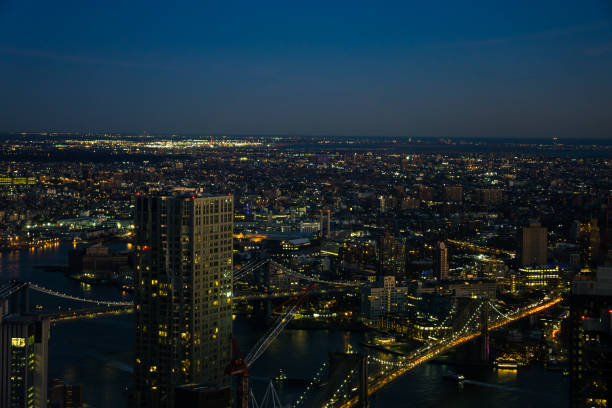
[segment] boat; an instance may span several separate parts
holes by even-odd
[[[455,373],[454,371],[449,370],[444,374],[443,378],[447,380],[452,380],[457,382],[461,382],[466,378],[461,374]]]
[[[499,358],[495,360],[495,366],[499,369],[507,369],[514,370],[518,369],[518,363],[516,360],[510,359],[501,359]]]

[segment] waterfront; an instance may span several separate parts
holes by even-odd
[[[539,366],[521,369],[517,372],[507,371],[497,372],[491,369],[462,367],[461,372],[469,381],[462,385],[442,379],[446,366],[426,363],[388,386],[372,398],[372,408],[397,406],[432,407],[442,406],[465,407],[477,405],[490,406],[494,404],[500,408],[547,406],[566,407],[568,380],[559,372],[547,371]],[[130,382],[133,346],[133,318],[130,314],[88,320],[72,321],[55,324],[51,329],[49,368],[49,378],[63,378],[71,382],[84,384],[84,400],[94,407],[125,407],[125,391]],[[254,378],[270,377],[278,374],[281,367],[289,378],[307,378],[313,375],[330,351],[342,351],[348,343],[356,347],[363,339],[363,334],[340,331],[316,330],[285,330],[262,357],[251,367]],[[120,300],[129,298],[114,287],[85,285],[67,278],[63,274],[47,272],[34,267],[42,265],[65,265],[71,244],[63,243],[57,246],[30,251],[5,252],[0,254],[0,281],[11,279],[28,280],[49,288],[88,298]],[[266,329],[251,321],[238,319],[234,323],[234,331],[242,349],[245,353]],[[67,303],[32,293],[32,304],[43,303],[51,307],[68,307]],[[282,397],[285,403],[292,400],[300,388],[284,387]],[[260,393],[262,381],[256,381],[256,396]]]

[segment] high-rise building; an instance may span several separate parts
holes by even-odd
[[[578,236],[578,242],[581,266],[587,268],[591,268],[596,265],[600,251],[600,232],[598,224],[598,220],[595,218],[590,221],[579,225]]]
[[[602,208],[599,225],[600,233],[600,248],[601,254],[607,257],[609,248],[609,214],[610,202],[611,198],[608,195],[606,204],[602,206]]]
[[[233,264],[232,258],[233,226],[233,196],[207,196],[194,190],[163,196],[136,196],[136,229],[137,265],[135,299],[136,313],[134,387],[134,405],[153,408],[174,406],[174,389],[179,385],[191,383],[212,383],[219,387],[229,386],[231,378],[224,373],[231,357],[232,292]]]
[[[533,222],[528,226],[524,226],[522,232],[522,237],[521,266],[526,266],[545,265],[547,262],[547,228],[542,226],[539,223]]]
[[[33,315],[9,312],[8,307],[8,302],[0,300],[0,408],[47,408],[47,381],[49,321]]]
[[[461,202],[463,197],[463,193],[462,186],[446,186],[445,189],[445,193],[446,201],[455,202]]]
[[[326,238],[330,236],[331,230],[331,210],[329,209],[323,209],[320,213],[320,226],[319,230],[321,235],[321,237]]]
[[[609,407],[612,395],[612,267],[599,267],[596,271],[596,276],[588,275],[576,278],[572,284],[570,299],[570,329],[571,333],[570,348],[570,404],[571,408],[586,407]]]
[[[447,280],[449,276],[449,271],[448,250],[444,242],[438,242],[436,246],[436,251],[434,263],[434,271],[436,276],[438,280]]]
[[[381,272],[376,268],[379,265],[377,253],[377,246],[369,240],[365,239],[353,239],[355,240],[345,241],[343,245],[339,248],[340,266],[343,276],[348,279],[353,279],[360,276],[367,275],[369,276]]]
[[[408,304],[409,288],[396,286],[396,280],[394,276],[381,276],[373,286],[365,288],[362,294],[362,306],[361,308],[364,319],[371,321],[376,321],[387,314],[392,313],[402,314],[407,311]]]
[[[407,242],[406,238],[400,235],[395,235],[388,233],[384,233],[379,241],[380,249],[380,260],[382,272],[383,275],[387,275],[394,276],[398,278],[402,278],[406,276],[407,253]]]
[[[379,206],[379,210],[381,213],[385,213],[387,209],[386,197],[384,195],[380,195],[378,198]]]
[[[48,408],[80,408],[83,406],[82,393],[82,386],[78,385],[66,384],[61,381],[55,380],[49,391],[49,401]]]

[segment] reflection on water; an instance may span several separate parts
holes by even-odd
[[[540,367],[524,368],[513,372],[477,367],[463,367],[456,369],[468,379],[464,385],[442,379],[448,366],[433,364],[425,364],[378,392],[372,399],[372,408],[401,407],[456,407],[493,406],[497,408],[567,406],[567,379],[558,372],[549,372]],[[120,315],[92,320],[68,321],[54,325],[51,330],[49,369],[49,378],[63,378],[70,382],[83,384],[85,401],[96,407],[126,407],[126,389],[131,383],[133,350],[133,315]],[[348,344],[358,350],[365,334],[323,330],[285,330],[250,370],[252,375],[260,379],[276,376],[281,368],[289,378],[309,378],[317,371],[330,352],[347,350]],[[113,300],[128,299],[129,295],[122,294],[117,288],[101,285],[85,285],[67,278],[62,273],[48,272],[33,267],[43,265],[63,265],[67,263],[67,255],[72,246],[68,243],[55,247],[0,254],[0,281],[17,278],[32,281],[46,287],[82,297]],[[234,322],[234,332],[244,355],[267,329],[260,324],[238,317]],[[77,307],[73,302],[59,301],[48,296],[32,293],[32,303],[39,303],[50,309],[60,306]],[[283,403],[291,402],[303,390],[285,385],[281,390]],[[254,381],[255,395],[261,395],[266,385],[265,381]]]
[[[497,374],[498,382],[501,383],[514,382],[517,376],[518,370],[516,369],[497,369]]]
[[[308,345],[308,337],[305,331],[293,331],[291,334],[291,341],[294,346],[296,350],[300,350],[302,352],[307,349]]]

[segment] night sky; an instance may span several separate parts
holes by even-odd
[[[555,1],[337,1],[180,1],[177,7],[170,1],[54,1],[0,0],[0,131],[136,131],[211,134],[286,134],[433,137],[517,137],[612,138],[612,4],[611,0]]]

